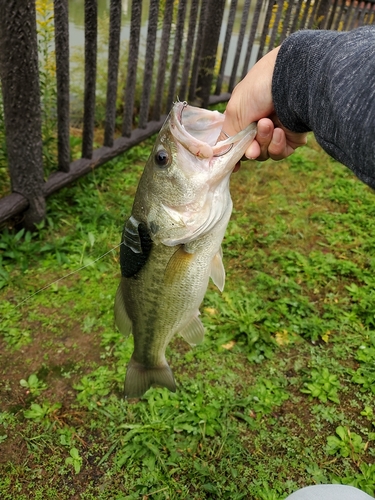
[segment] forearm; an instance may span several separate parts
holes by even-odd
[[[300,31],[290,36],[282,45],[277,57],[272,84],[272,95],[276,112],[282,124],[287,128],[296,132],[313,131],[318,141],[329,154],[352,169],[356,175],[375,188],[375,26],[358,29],[347,33],[327,31]]]

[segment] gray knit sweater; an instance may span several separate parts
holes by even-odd
[[[279,51],[273,76],[272,89],[275,108],[278,116],[284,126],[295,132],[313,131],[319,144],[333,157],[350,168],[361,180],[375,188],[375,26],[366,26],[349,32],[317,31],[308,30],[296,32],[284,41]]]

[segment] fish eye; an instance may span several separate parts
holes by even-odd
[[[168,165],[169,161],[169,155],[167,151],[163,149],[161,149],[155,153],[155,161],[158,166],[164,166]]]

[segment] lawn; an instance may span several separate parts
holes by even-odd
[[[132,339],[124,339],[115,329],[113,314],[114,297],[119,278],[118,248],[123,221],[129,215],[137,182],[152,145],[151,140],[131,150],[48,200],[48,219],[35,234],[5,228],[0,235],[0,498],[6,500],[52,499],[67,500],[183,499],[280,500],[304,485],[332,482],[355,485],[374,496],[375,482],[375,193],[354,177],[350,171],[325,155],[310,135],[308,145],[283,162],[246,162],[232,178],[233,213],[223,245],[227,282],[222,295],[211,284],[201,308],[206,334],[204,343],[192,349],[177,336],[166,351],[178,385],[175,395],[163,389],[150,389],[141,400],[123,400],[122,391],[126,366],[132,351]]]

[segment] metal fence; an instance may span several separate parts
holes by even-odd
[[[0,0],[0,75],[3,101],[7,156],[12,192],[0,200],[0,223],[15,217],[27,227],[31,227],[45,218],[46,197],[140,142],[159,130],[175,98],[206,107],[210,104],[227,101],[235,85],[261,56],[283,41],[293,31],[312,28],[344,30],[375,22],[375,1],[343,0],[183,0],[133,0],[131,4],[131,20],[128,38],[126,79],[119,82],[119,63],[122,0],[110,0],[110,9],[106,103],[103,146],[94,150],[95,109],[96,105],[98,9],[97,0],[84,0],[85,29],[84,56],[84,100],[82,112],[82,151],[80,159],[71,162],[70,143],[70,75],[68,0],[54,0],[54,37],[56,65],[57,120],[56,133],[58,149],[56,170],[44,179],[42,146],[43,142],[35,0]],[[144,51],[141,55],[141,18],[148,12]],[[123,89],[120,106],[117,97],[119,84]]]

